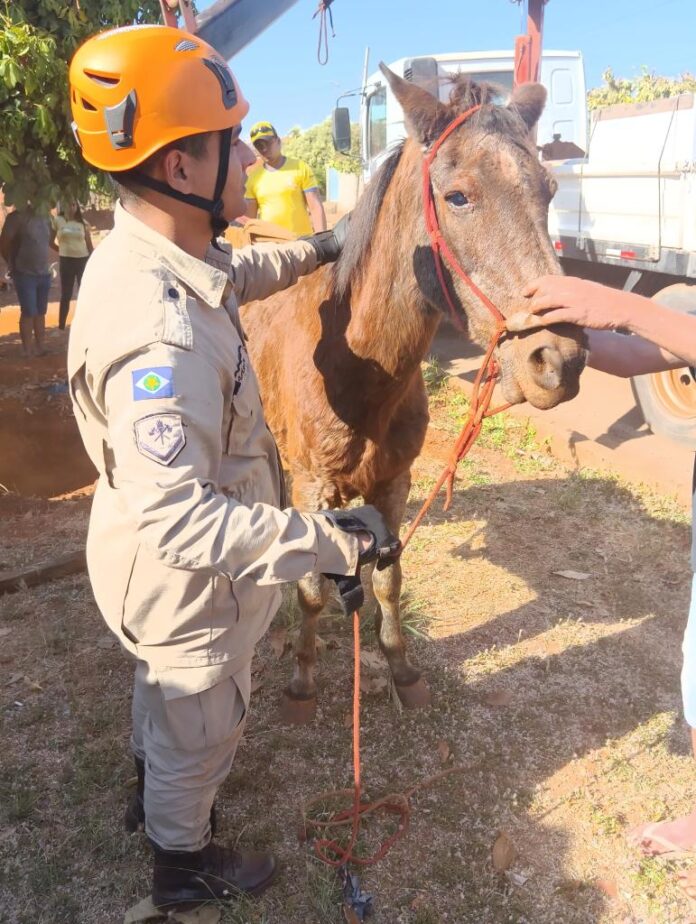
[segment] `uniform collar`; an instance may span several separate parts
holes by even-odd
[[[226,284],[230,283],[231,249],[230,245],[222,244],[223,250],[219,251],[209,245],[204,262],[186,252],[124,209],[120,202],[116,203],[114,228],[120,235],[124,234],[131,240],[131,247],[136,240],[140,245],[139,250],[143,253],[143,244],[146,253],[175,274],[178,279],[198,297],[213,308],[221,307]]]

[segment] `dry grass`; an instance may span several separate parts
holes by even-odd
[[[405,557],[408,644],[434,691],[433,707],[422,713],[402,712],[383,695],[363,699],[363,756],[365,783],[370,796],[404,787],[442,769],[441,741],[468,770],[414,796],[410,833],[383,862],[363,873],[362,886],[375,895],[375,921],[384,924],[681,924],[689,919],[672,864],[639,859],[624,843],[630,824],[680,813],[691,806],[695,775],[679,710],[679,644],[688,605],[688,529],[681,509],[598,473],[570,473],[556,465],[527,429],[501,417],[464,467],[450,512],[434,510]],[[127,750],[131,666],[110,646],[85,578],[71,578],[0,599],[1,624],[14,630],[2,639],[2,756],[0,782],[0,919],[7,924],[115,924],[148,889],[149,857],[141,836],[126,837],[119,824],[132,771]],[[332,924],[343,921],[336,881],[297,839],[301,799],[323,790],[351,784],[350,739],[344,721],[352,696],[349,626],[335,615],[323,622],[319,717],[310,728],[289,731],[277,720],[276,705],[292,669],[289,655],[278,661],[265,641],[257,661],[258,690],[244,743],[220,796],[222,837],[252,846],[274,846],[284,866],[280,880],[263,900],[235,905],[224,912],[225,924]],[[3,561],[14,563],[83,541],[87,501],[52,503],[0,499],[0,544]],[[417,465],[410,514],[433,481],[464,406],[442,383],[433,395],[434,419],[424,456]],[[512,839],[517,857],[507,874],[494,871],[490,849],[502,830]],[[585,582],[569,581],[552,573],[566,568],[591,574]],[[295,620],[290,603],[277,622],[292,626]],[[369,826],[365,848],[373,844],[380,828]],[[375,646],[366,626],[364,644]]]

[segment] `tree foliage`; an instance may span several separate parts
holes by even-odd
[[[696,76],[686,72],[676,79],[658,75],[644,67],[640,75],[633,78],[617,78],[610,67],[602,75],[604,82],[602,86],[590,90],[587,95],[588,109],[596,109],[619,103],[645,102],[689,92],[696,92]]]
[[[0,0],[0,181],[7,203],[22,206],[28,199],[38,206],[53,205],[58,198],[84,198],[96,179],[83,162],[70,128],[71,120],[68,95],[68,64],[75,50],[89,35],[107,28],[142,21],[159,21],[158,0],[8,0]]]
[[[322,193],[325,194],[326,176],[326,168],[330,166],[341,172],[359,174],[361,169],[359,134],[359,127],[355,122],[351,126],[352,147],[350,152],[344,155],[337,152],[333,147],[331,129],[331,118],[326,120],[304,131],[297,127],[293,128],[283,142],[283,153],[288,156],[298,158],[304,161],[312,168]]]

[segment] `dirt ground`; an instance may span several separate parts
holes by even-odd
[[[529,428],[508,416],[488,421],[484,437],[462,469],[449,513],[436,506],[405,555],[404,621],[412,657],[424,671],[433,693],[432,707],[404,713],[390,697],[384,669],[370,665],[362,722],[364,782],[370,797],[402,789],[452,765],[464,770],[413,796],[410,831],[381,863],[361,874],[361,887],[373,894],[378,924],[683,924],[691,918],[675,881],[682,864],[642,859],[625,844],[631,825],[684,812],[694,803],[695,775],[679,700],[680,639],[688,607],[690,536],[686,511],[669,501],[594,471],[568,471],[550,458]],[[3,924],[115,924],[148,891],[149,855],[142,835],[126,836],[120,824],[133,773],[128,754],[130,666],[101,622],[84,575],[0,598],[0,709],[3,749],[0,774],[0,914]],[[283,728],[276,708],[293,666],[285,645],[297,628],[297,610],[289,593],[271,636],[261,644],[254,670],[256,692],[244,741],[219,800],[220,838],[249,846],[273,846],[283,863],[279,880],[261,901],[236,904],[222,914],[226,924],[333,924],[344,920],[334,875],[313,859],[311,846],[298,840],[303,798],[351,783],[350,728],[351,664],[350,627],[339,615],[327,616],[320,629],[319,714],[311,727]],[[0,496],[0,558],[5,568],[83,546],[90,497],[31,498],[9,493]],[[62,342],[55,333],[39,376],[24,372],[10,335],[0,341],[2,456],[9,436],[33,419],[62,421],[49,440],[59,444],[72,425],[65,415],[67,396],[35,389],[36,380],[60,382]],[[416,465],[409,518],[435,479],[466,408],[465,398],[430,370],[432,423],[424,453]],[[55,465],[74,471],[82,463],[71,449],[71,464],[56,461],[40,424],[30,470]],[[379,823],[368,822],[365,851],[387,830]],[[363,642],[369,653],[377,649],[366,612]],[[17,402],[9,430],[3,421],[10,401]]]
[[[58,290],[53,286],[47,317],[46,355],[28,360],[22,358],[18,330],[19,312],[12,292],[0,294],[0,485],[3,489],[27,495],[51,496],[80,488],[97,476],[84,452],[72,413],[67,388],[65,365],[68,333],[57,329]]]

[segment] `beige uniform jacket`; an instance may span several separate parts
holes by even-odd
[[[87,543],[88,569],[98,606],[125,648],[152,666],[167,698],[198,692],[243,669],[281,602],[278,585],[315,571],[352,575],[357,569],[358,547],[355,538],[335,529],[325,517],[281,509],[282,473],[276,446],[264,420],[258,385],[241,334],[237,303],[262,298],[288,286],[316,266],[315,250],[307,242],[260,246],[222,253],[210,247],[205,263],[189,255],[118,206],[114,230],[93,254],[85,270],[70,338],[68,368],[74,410],[85,446],[99,473]]]

